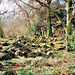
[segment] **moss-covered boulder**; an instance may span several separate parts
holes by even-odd
[[[31,46],[33,47],[37,47],[36,44],[32,44]]]
[[[36,57],[36,53],[34,52],[30,53],[27,54],[28,57],[32,57],[35,58]]]
[[[12,48],[11,51],[15,53],[17,50]]]
[[[4,74],[2,75],[17,75],[15,71],[8,71],[4,72]]]
[[[21,50],[17,50],[15,53],[15,55],[23,56],[22,55],[22,51]]]
[[[48,49],[49,47],[45,44],[43,47],[43,48]]]
[[[24,41],[23,40],[23,44],[26,44],[28,42]]]
[[[3,46],[9,46],[9,43],[5,42],[4,41]]]
[[[40,52],[36,52],[36,56],[42,56],[42,53]]]
[[[31,61],[31,66],[38,67],[40,67],[45,65],[49,65],[51,64],[47,62],[49,61],[45,58],[41,57],[37,57]]]
[[[3,67],[3,66],[0,62],[0,71]]]
[[[0,48],[1,51],[3,49],[1,45]]]
[[[50,56],[53,55],[53,51],[48,51],[47,54],[48,55]]]
[[[4,49],[0,52],[4,53],[8,53],[8,50],[6,49]]]
[[[17,48],[19,47],[19,48],[23,46],[23,45],[17,42],[16,42],[12,44],[14,45],[13,46]]]
[[[2,50],[0,54],[0,60],[5,60],[13,58],[15,58],[15,56],[14,52],[13,52],[10,50]]]
[[[10,55],[9,55],[6,53],[0,53],[0,61],[3,60],[5,60],[10,59]]]
[[[37,47],[39,48],[43,48],[38,44]]]
[[[15,53],[10,50],[9,49],[7,54],[12,58],[15,58]]]
[[[22,46],[20,49],[20,50],[24,51],[28,50],[26,51],[30,51],[31,50],[27,47],[29,46]]]
[[[19,49],[22,51],[23,55],[27,57],[27,54],[31,52],[31,50],[26,46],[24,46]]]

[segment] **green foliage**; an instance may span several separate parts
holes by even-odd
[[[46,49],[49,48],[46,44],[42,47]]]
[[[16,72],[20,75],[37,75],[35,74],[34,74],[30,71],[34,70],[29,68],[29,69],[20,68],[22,69],[19,70],[23,72]]]
[[[29,56],[27,57],[31,57],[35,58],[36,57],[35,52],[30,53],[26,54]]]
[[[7,71],[3,74],[1,75],[14,75],[16,74],[12,72],[14,71]]]
[[[42,53],[38,52],[37,51],[36,56],[42,56]]]
[[[46,40],[45,39],[41,39],[40,42],[46,42]]]
[[[46,39],[47,38],[43,36],[42,39]]]
[[[23,36],[20,38],[23,40],[26,38]]]
[[[39,48],[43,48],[38,44],[37,47]]]
[[[28,42],[31,42],[31,39],[30,38],[26,38],[24,39]]]
[[[72,71],[75,71],[75,68],[69,64],[65,67],[68,68]]]
[[[36,75],[31,73],[32,72],[24,73],[25,72],[21,73],[21,72],[18,74],[23,75]]]
[[[13,40],[13,38],[9,38],[9,40]]]

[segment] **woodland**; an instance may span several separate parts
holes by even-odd
[[[0,75],[75,75],[75,0],[0,0]]]

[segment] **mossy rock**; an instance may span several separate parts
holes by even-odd
[[[53,47],[55,46],[54,43],[50,43],[50,46]]]
[[[46,43],[47,41],[43,39],[42,40],[41,38],[40,43]]]
[[[48,56],[52,56],[53,55],[53,51],[48,51],[47,54]]]
[[[36,56],[42,56],[42,53],[38,52],[36,52]]]
[[[8,60],[7,60],[3,63],[5,63],[4,66],[14,66],[16,64]]]
[[[45,65],[49,65],[50,63],[47,62],[49,61],[45,58],[41,57],[37,57],[31,61],[31,66],[40,67]]]
[[[47,38],[43,36],[42,39],[46,39]]]
[[[0,71],[3,67],[3,66],[0,62]]]
[[[3,49],[1,45],[0,48],[1,51]]]
[[[9,38],[9,40],[15,40],[13,38]]]
[[[28,42],[24,45],[29,46],[32,44]]]
[[[47,56],[54,58],[55,56],[53,51],[49,51],[48,53],[47,51]]]
[[[15,53],[15,55],[23,56],[22,55],[22,51],[21,50],[17,50]]]
[[[51,46],[50,48],[45,49],[47,50],[47,52],[52,50]]]
[[[11,51],[15,53],[17,50],[15,49],[11,49]]]
[[[17,75],[16,72],[12,71],[7,71],[3,74],[1,75]]]
[[[20,50],[25,51],[27,50],[29,53],[30,49],[27,47],[29,46],[22,46],[20,49]]]
[[[30,45],[33,47],[38,47],[34,44]]]
[[[50,42],[55,40],[54,39],[54,38],[50,38]]]
[[[42,47],[46,49],[49,48],[46,44]]]
[[[25,37],[23,36],[22,35],[21,40],[25,40]]]
[[[35,58],[28,58],[24,60],[24,64],[28,64],[26,66],[31,64],[31,61]]]
[[[39,45],[36,46],[39,48],[41,48],[41,46]]]
[[[53,50],[59,51],[60,50],[64,50],[65,49],[64,45],[63,47],[59,46],[61,47],[57,47]]]
[[[7,54],[8,54],[12,57],[10,58],[15,58],[15,53],[10,50],[9,50]]]
[[[32,39],[32,43],[34,43],[36,40],[37,39]]]
[[[7,53],[0,53],[0,62],[2,60],[6,60],[11,58],[9,54]]]
[[[22,52],[25,57],[27,57],[27,55],[29,52],[30,51],[26,50]]]
[[[6,49],[1,52],[7,54],[7,56],[8,56],[12,58],[13,58],[15,57],[15,53],[10,50],[6,50]]]
[[[30,38],[26,38],[26,41],[31,43],[31,39]]]
[[[36,57],[36,53],[34,52],[30,53],[27,54],[28,57],[32,57],[35,58]]]
[[[3,46],[9,46],[9,45],[6,41],[5,43],[4,41]]]
[[[19,43],[15,42],[14,44],[13,42],[13,46],[17,47],[21,47],[24,46]]]
[[[8,53],[8,51],[9,50],[5,49],[1,51],[4,53]]]
[[[42,56],[43,57],[48,59],[50,56],[45,53],[43,53]]]
[[[26,44],[28,42],[24,41],[23,40],[23,44]]]

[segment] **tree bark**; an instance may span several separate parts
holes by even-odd
[[[72,6],[72,1],[70,0],[71,1],[68,0],[67,3],[67,24],[66,37],[66,50],[68,51],[72,50],[71,49],[72,37],[71,39],[72,35],[72,22],[70,18],[70,14],[72,14],[72,9],[70,9]]]
[[[47,28],[48,26],[47,31],[47,36],[49,36],[47,37],[52,36],[52,30],[51,17],[51,13],[50,9],[48,9],[47,14]],[[47,0],[47,3],[50,8],[50,5],[51,1],[49,0]]]
[[[0,29],[0,37],[3,38],[3,31],[1,26]]]
[[[50,36],[52,36],[52,29],[51,18],[51,13],[49,9],[48,8],[47,19],[47,28],[48,26],[47,30],[47,34],[48,38]]]

